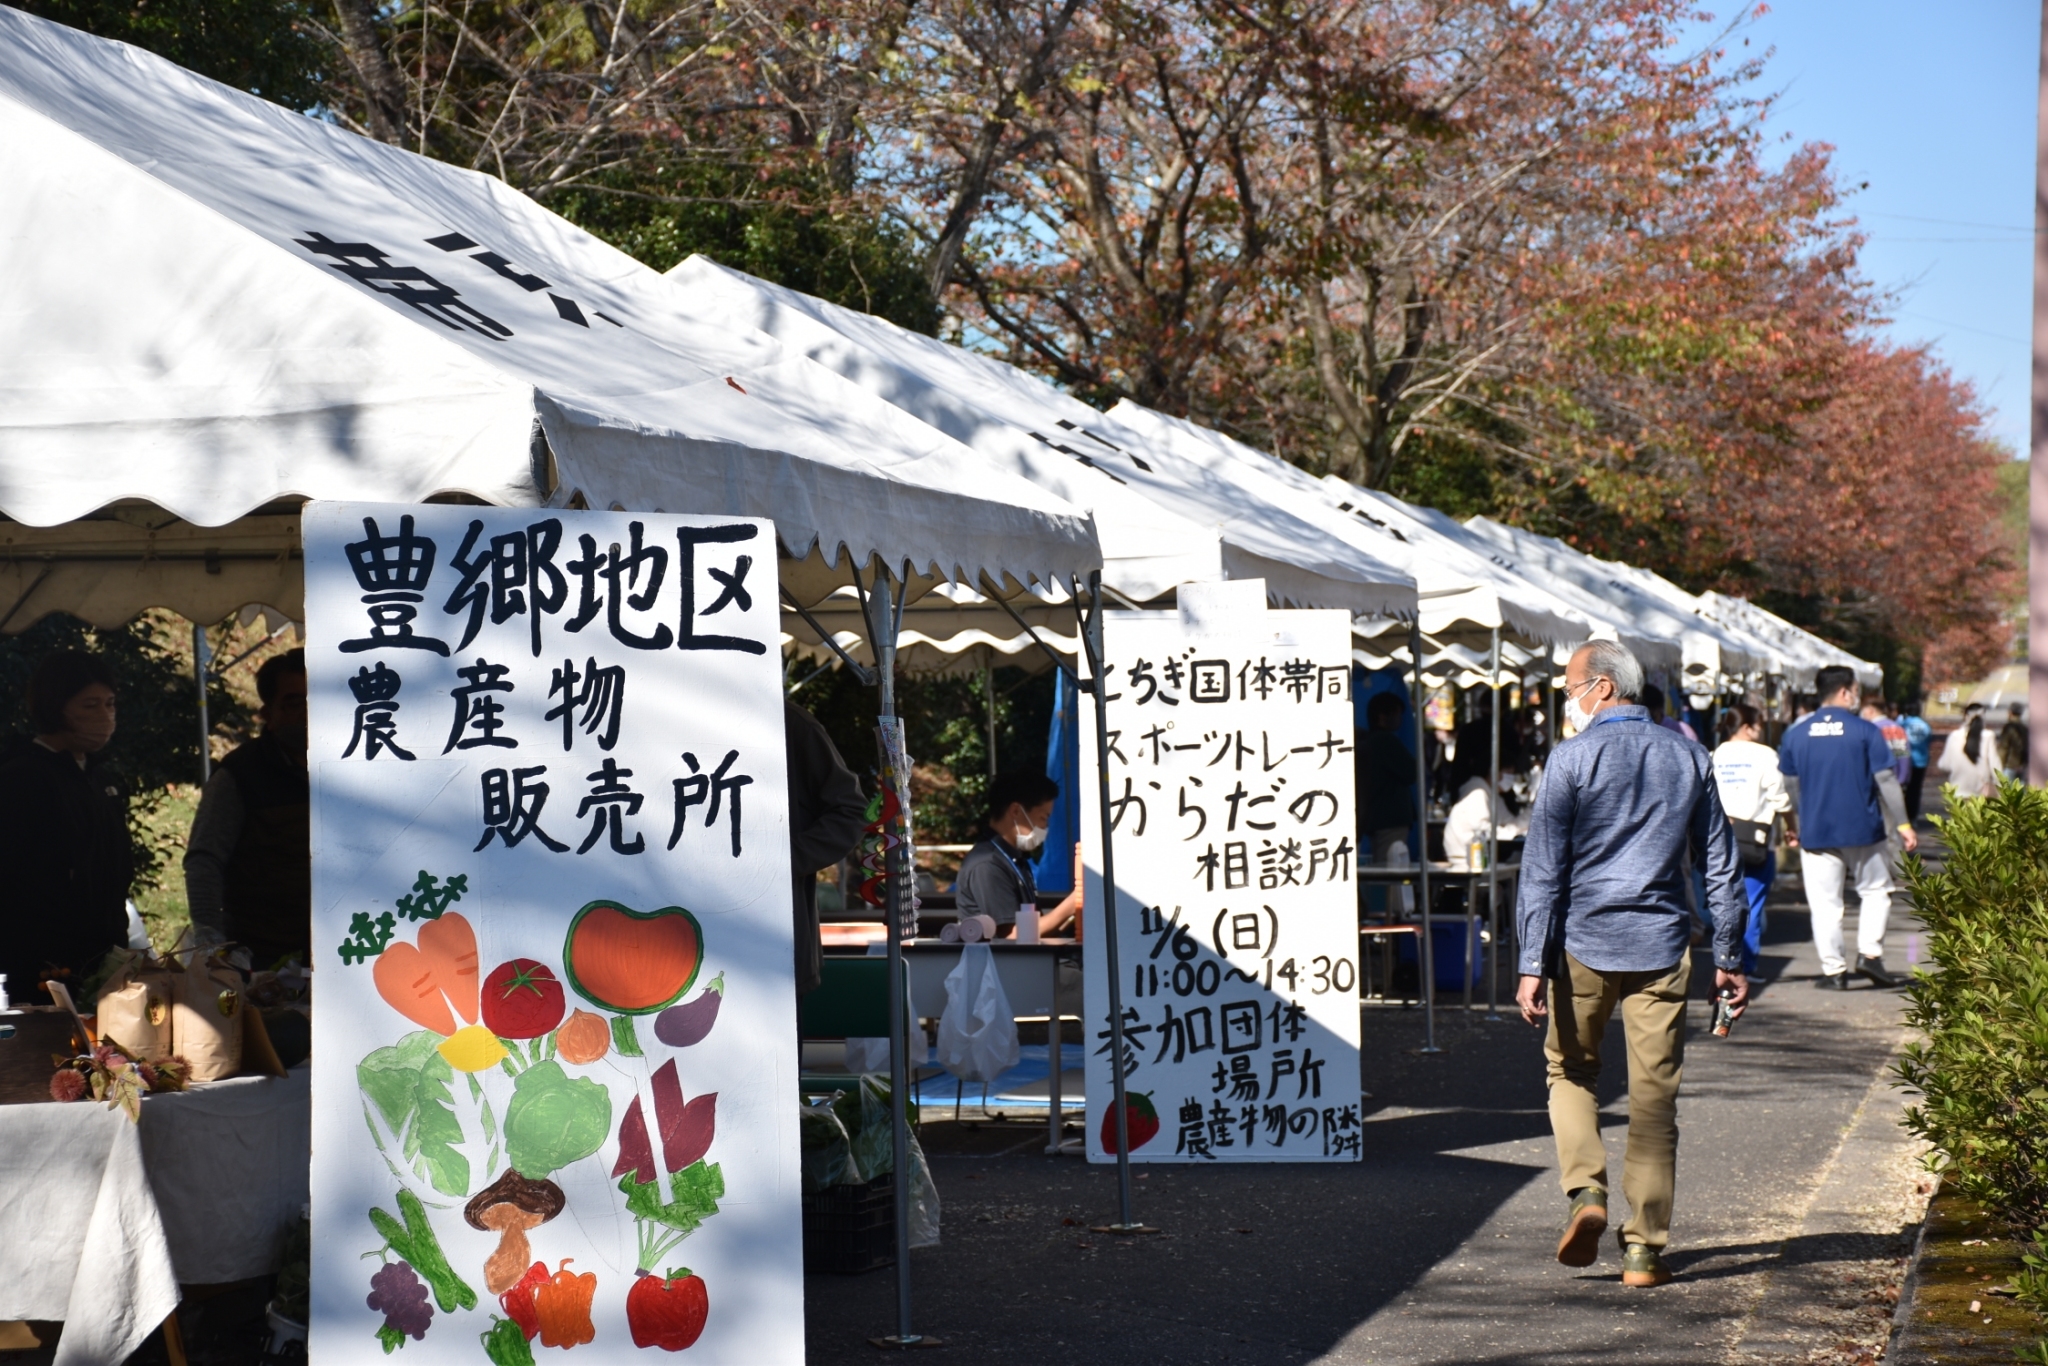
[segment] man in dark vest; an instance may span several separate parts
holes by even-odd
[[[307,678],[304,650],[293,650],[264,662],[256,675],[261,733],[229,754],[206,785],[193,825],[183,866],[194,929],[202,943],[228,941],[248,947],[253,967],[266,967],[293,953],[310,962],[309,788],[307,766]]]

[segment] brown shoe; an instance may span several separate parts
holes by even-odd
[[[1642,1243],[1630,1243],[1625,1246],[1623,1264],[1622,1281],[1625,1286],[1638,1287],[1656,1287],[1667,1283],[1674,1278],[1658,1251]]]
[[[1564,1265],[1577,1268],[1593,1265],[1598,1255],[1598,1245],[1608,1225],[1607,1192],[1596,1186],[1583,1187],[1573,1198],[1567,1221],[1556,1251],[1556,1260]]]

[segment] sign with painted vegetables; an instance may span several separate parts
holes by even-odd
[[[794,1005],[774,528],[761,521],[572,511],[311,504],[305,516],[317,970],[311,1354],[316,1364],[385,1360],[527,1366],[563,1354],[740,1363],[803,1359]]]

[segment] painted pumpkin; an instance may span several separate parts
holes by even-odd
[[[660,1011],[680,998],[694,982],[702,961],[703,940],[699,924],[689,911],[674,906],[643,913],[608,902],[591,902],[579,912],[569,927],[563,955],[569,982],[580,996],[603,1009],[622,1014],[646,1014]]]

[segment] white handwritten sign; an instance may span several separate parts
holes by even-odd
[[[796,1362],[803,1358],[789,861],[773,525],[759,520],[468,507],[312,504],[305,510],[316,1003],[311,1357],[317,1362],[404,1360],[525,1366],[546,1348],[691,1353],[691,1361]]]
[[[1357,1160],[1360,1155],[1358,970],[1349,620],[1337,611],[1264,612],[1256,606],[1210,619],[1170,612],[1108,613],[1103,621],[1109,750],[1109,808],[1114,828],[1128,1132],[1133,1161]],[[1104,933],[1090,922],[1085,976],[1090,1159],[1114,1161],[1113,1056]],[[1099,915],[1101,851],[1093,783],[1083,791],[1089,915]],[[1096,754],[1092,732],[1082,743],[1084,757]]]

